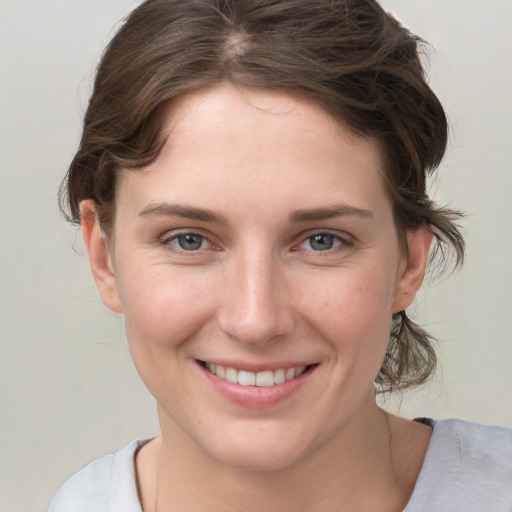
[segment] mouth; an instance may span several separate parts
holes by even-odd
[[[257,372],[248,371],[218,364],[209,363],[204,361],[198,361],[208,372],[222,380],[232,384],[237,384],[241,386],[273,387],[295,379],[307,372],[311,371],[318,364],[304,365],[300,366],[265,370]]]

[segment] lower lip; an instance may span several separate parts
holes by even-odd
[[[253,386],[247,386],[231,383],[218,377],[207,370],[201,363],[197,363],[202,373],[208,382],[217,392],[230,401],[236,404],[251,408],[264,408],[274,406],[290,397],[298,391],[311,377],[317,365],[312,366],[299,376],[283,383],[267,387]]]

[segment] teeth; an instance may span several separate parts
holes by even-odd
[[[252,372],[246,371],[241,371],[243,370],[239,371],[238,379],[238,383],[245,386],[254,386],[256,383],[256,374]]]
[[[290,380],[295,377],[295,369],[293,368],[288,368],[285,373],[285,377],[286,381]]]
[[[265,372],[260,372],[255,375],[255,384],[258,386],[262,387],[266,387],[273,386],[274,384],[274,375],[272,371],[263,371]]]
[[[294,376],[297,377],[302,374],[305,371],[306,367],[304,366],[299,367],[295,368]]]
[[[283,383],[301,375],[306,370],[306,366],[302,366],[293,368],[279,369],[273,371],[269,370],[256,373],[254,372],[239,370],[229,367],[226,368],[222,366],[209,363],[205,366],[211,373],[231,383],[237,383],[244,386],[249,386],[270,387],[274,385]]]
[[[285,374],[285,370],[283,369],[279,369],[275,371],[274,372],[274,383],[276,384],[280,384],[286,381]]]
[[[233,368],[226,368],[225,375],[225,380],[226,380],[231,383],[238,383],[240,377],[237,371]]]

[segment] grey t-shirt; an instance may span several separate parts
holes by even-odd
[[[434,430],[424,462],[412,496],[403,512],[512,512],[512,429],[486,426],[454,419],[433,422]],[[135,451],[147,441],[139,440],[131,443],[115,453],[98,458],[70,478],[57,493],[51,503],[48,512],[142,512],[137,490],[134,461]]]

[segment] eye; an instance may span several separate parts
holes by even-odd
[[[301,249],[311,249],[314,251],[326,251],[337,248],[343,244],[343,240],[339,237],[332,234],[326,233],[316,233],[316,234],[309,236],[300,246]]]
[[[169,244],[176,250],[181,251],[185,251],[189,252],[196,251],[207,248],[210,244],[208,240],[204,236],[194,233],[183,233],[171,237],[164,241],[164,243]]]

